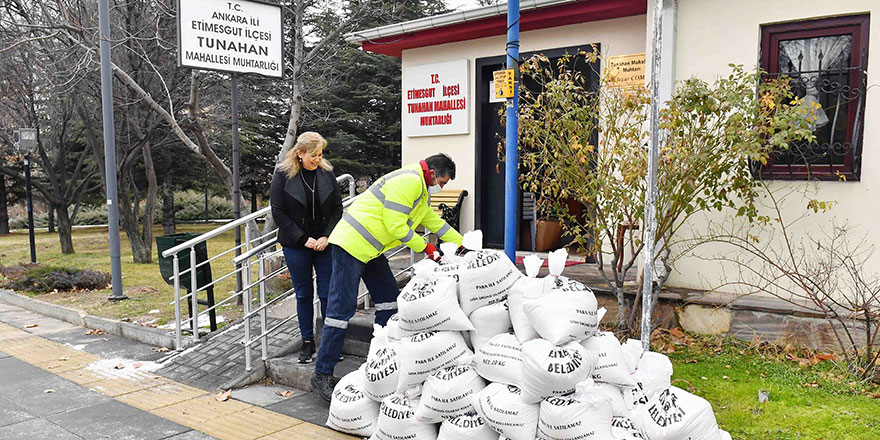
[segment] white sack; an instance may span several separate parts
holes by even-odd
[[[567,258],[567,252],[564,248],[550,253],[548,260],[549,276],[542,279],[542,289],[525,292],[523,296],[523,309],[530,323],[541,337],[559,345],[572,341],[580,341],[592,335],[596,330],[600,317],[597,311],[597,301],[592,291],[582,283],[560,276]]]
[[[549,397],[540,403],[540,416],[538,426],[538,438],[550,440],[614,440],[611,434],[611,428],[612,412],[607,400],[597,395],[576,393],[569,396],[555,396]]]
[[[651,398],[647,404],[639,406],[633,413],[633,421],[644,433],[650,440],[678,440],[682,439],[703,440],[722,440],[722,435],[719,429],[710,403],[702,398],[676,387],[670,387]]]
[[[388,319],[385,327],[387,328],[387,336],[389,343],[400,342],[401,337],[399,329],[399,317],[397,312]]]
[[[511,328],[510,314],[508,309],[507,300],[501,302],[478,308],[472,312],[469,318],[475,330],[470,332],[470,340],[474,350],[477,350],[487,343],[490,339],[496,335],[509,332]]]
[[[611,431],[617,440],[649,440],[634,423],[627,417],[614,416],[612,420],[612,424]]]
[[[631,372],[636,370],[640,358],[644,350],[640,340],[628,339],[625,343],[621,345],[621,349],[627,361],[627,364]]]
[[[439,265],[438,263],[428,258],[423,258],[425,259],[420,260],[412,265],[413,274],[413,278],[420,278],[424,280],[429,280],[434,278],[434,272]]]
[[[536,403],[549,396],[573,393],[578,383],[590,377],[596,361],[596,356],[585,349],[579,344],[571,342],[563,346],[557,346],[544,339],[535,339],[522,344],[522,367],[519,382],[523,400],[530,403]]]
[[[541,337],[550,341],[557,345],[561,345],[573,341],[580,341],[593,335],[596,331],[598,322],[597,301],[592,291],[580,282],[564,277],[555,277],[549,276],[542,279],[543,287],[542,291],[534,291],[525,293],[523,297],[523,308],[529,322]]]
[[[439,431],[438,440],[494,440],[498,439],[498,433],[492,430],[478,414],[472,410],[470,412],[444,420],[441,425]]]
[[[598,383],[591,379],[586,379],[575,386],[579,393],[596,395],[608,400],[610,403],[612,412],[615,417],[629,417],[630,411],[624,399],[620,388],[611,384],[603,383]]]
[[[629,362],[623,352],[620,344],[615,335],[611,332],[600,332],[582,341],[582,345],[588,350],[597,355],[597,363],[592,373],[592,377],[595,381],[607,383],[625,387],[631,387],[635,386],[635,380],[632,375],[632,371],[629,366]]]
[[[514,385],[518,384],[520,372],[522,368],[522,360],[521,345],[515,335],[507,332],[493,337],[480,349],[476,351],[474,363],[477,373],[488,381]]]
[[[510,290],[507,301],[509,309],[511,324],[518,339],[523,342],[540,337],[534,327],[530,324],[526,315],[523,309],[523,297],[526,292],[535,292],[539,291],[544,287],[541,279],[536,278],[543,263],[542,259],[534,255],[528,255],[523,260],[527,276],[519,278]]]
[[[380,401],[394,393],[397,387],[399,375],[399,370],[397,362],[397,348],[400,343],[388,343],[388,332],[389,328],[374,324],[374,331],[366,361],[362,367],[365,380],[364,391],[368,397],[376,401]]]
[[[414,277],[403,289],[397,299],[400,336],[406,336],[429,331],[468,331],[475,329],[458,304],[456,282],[452,277],[433,277],[429,279]]]
[[[398,351],[399,381],[397,387],[398,392],[403,392],[410,386],[422,384],[427,377],[434,372],[448,365],[462,365],[470,363],[473,359],[473,354],[467,347],[461,334],[457,332],[443,331],[445,332],[426,332],[403,338]]]
[[[483,235],[481,230],[475,230],[467,232],[463,235],[462,247],[472,251],[481,250],[483,245]]]
[[[334,430],[358,436],[365,437],[373,435],[378,417],[379,403],[370,399],[363,391],[364,383],[364,375],[362,370],[356,370],[343,377],[335,387],[333,392],[326,425]]]
[[[486,383],[469,364],[461,366],[449,366],[439,370],[428,377],[423,385],[420,403],[415,412],[416,417],[419,421],[439,423],[444,419],[464,414],[473,410],[469,397],[486,387]]]
[[[491,428],[511,440],[535,440],[540,408],[538,404],[527,403],[522,399],[520,390],[516,387],[499,383],[492,383],[471,398],[476,411]]]
[[[379,412],[376,428],[371,440],[437,440],[438,425],[421,423],[415,419],[414,410],[418,403],[418,399],[412,399],[402,394],[393,394],[382,401]]]
[[[522,275],[516,267],[504,253],[494,250],[478,250],[468,255],[470,261],[459,269],[459,298],[461,307],[467,316],[477,308],[502,301],[506,299],[509,289]]]
[[[643,353],[635,371],[632,373],[636,383],[634,387],[623,387],[624,397],[631,409],[637,406],[643,405],[658,393],[670,388],[671,384],[671,376],[673,373],[673,367],[671,362],[668,357],[662,354],[648,351]]]

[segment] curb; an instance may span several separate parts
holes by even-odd
[[[0,289],[0,301],[76,325],[101,331],[118,336],[155,346],[164,347],[174,349],[174,338],[162,331],[121,321],[89,315],[77,310],[34,299],[5,289]]]

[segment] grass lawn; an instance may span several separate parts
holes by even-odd
[[[851,382],[842,376],[831,360],[818,361],[812,354],[790,348],[784,349],[716,337],[695,338],[677,331],[656,333],[655,349],[667,353],[673,362],[675,384],[711,401],[721,427],[731,433],[734,439],[753,440],[842,440],[880,440],[880,389],[875,385]],[[108,301],[109,289],[91,292],[42,294],[39,299],[78,309],[96,315],[158,326],[174,319],[174,309],[169,303],[173,295],[172,288],[161,279],[157,264],[133,264],[127,238],[122,234],[122,261],[123,281],[129,300],[118,302]],[[73,237],[76,255],[61,255],[57,234],[37,233],[37,258],[43,264],[110,271],[106,227],[75,228]],[[30,260],[26,232],[0,236],[0,264],[11,265]],[[209,255],[214,255],[233,246],[234,234],[230,232],[208,242]],[[216,290],[218,301],[234,290],[234,277],[222,281]],[[214,267],[215,277],[231,269],[230,257],[223,256]],[[178,232],[204,232],[217,225],[179,225]],[[233,305],[220,310],[220,314],[231,320],[241,316],[241,309]],[[758,403],[759,389],[770,392],[770,402]],[[159,310],[159,314],[150,314],[150,310]],[[161,234],[161,226],[154,233]]]
[[[124,292],[130,299],[116,302],[107,300],[111,292],[110,288],[88,292],[62,292],[37,295],[29,294],[45,301],[81,310],[93,315],[130,321],[148,325],[161,325],[174,320],[174,307],[169,304],[173,299],[173,288],[165,283],[159,272],[155,241],[153,243],[153,264],[133,264],[130,244],[125,234],[121,233],[121,257]],[[61,253],[58,235],[39,230],[35,236],[37,260],[43,265],[69,267],[110,272],[110,265],[107,227],[94,227],[74,228],[72,236],[75,254],[66,255]],[[0,236],[0,264],[7,266],[30,261],[27,231]],[[234,246],[234,232],[230,231],[208,241],[208,253],[211,257]],[[230,277],[215,285],[215,298],[218,302],[234,292],[235,277]],[[232,269],[230,254],[212,262],[214,277],[218,277]],[[222,305],[217,313],[231,321],[241,316],[241,307],[234,305],[234,299],[231,306]],[[218,226],[217,224],[184,224],[177,227],[177,232],[205,232]],[[154,235],[162,235],[162,226],[155,226]],[[201,292],[199,297],[204,298],[205,293]],[[157,309],[160,313],[148,313]],[[181,311],[186,316],[185,308]]]
[[[731,433],[733,439],[787,440],[802,439],[843,440],[880,440],[880,389],[876,385],[854,382],[844,376],[832,361],[818,359],[790,347],[786,350],[766,344],[758,345],[730,339],[714,338],[691,338],[685,335],[685,343],[669,346],[675,350],[668,354],[674,365],[673,380],[681,379],[674,384],[701,396],[711,402],[720,426]],[[758,390],[769,391],[770,402],[758,403]]]

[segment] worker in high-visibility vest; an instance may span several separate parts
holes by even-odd
[[[397,310],[396,300],[399,293],[397,282],[383,252],[403,244],[418,252],[422,252],[435,261],[439,260],[440,254],[435,247],[413,230],[421,224],[446,242],[462,243],[462,235],[436,214],[428,203],[429,194],[438,193],[447,182],[455,177],[455,164],[449,156],[441,153],[387,174],[378,180],[349,207],[329,237],[332,257],[332,271],[324,327],[314,373],[311,380],[312,388],[329,402],[336,380],[333,376],[335,366],[339,360],[349,320],[356,311],[359,281],[363,280],[375,304],[377,324],[384,325]]]

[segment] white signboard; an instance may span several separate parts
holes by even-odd
[[[178,0],[178,62],[180,66],[244,73],[255,73],[275,77],[283,77],[282,48],[282,26],[280,6],[247,0]]]
[[[412,137],[458,134],[467,134],[469,130],[469,109],[471,105],[467,96],[469,89],[468,59],[411,67],[403,69],[402,111],[407,136]]]

